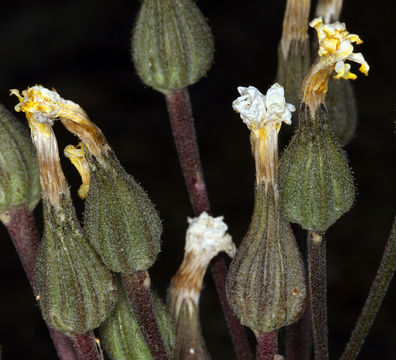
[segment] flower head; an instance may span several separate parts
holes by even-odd
[[[367,75],[370,67],[361,53],[353,53],[354,48],[353,43],[358,45],[363,42],[357,34],[351,34],[347,31],[344,23],[336,22],[329,24],[324,24],[321,17],[310,22],[310,26],[316,29],[319,42],[319,47],[318,54],[321,58],[321,61],[332,64],[337,74],[334,78],[357,79],[356,75],[350,72],[350,65],[345,63],[346,59],[361,64],[359,71]]]
[[[287,124],[291,124],[291,120],[292,112],[295,111],[295,107],[291,104],[287,104],[285,100],[283,87],[276,83],[267,91],[266,95],[264,95],[256,88],[252,86],[247,87],[238,87],[238,92],[242,95],[233,102],[233,107],[240,115],[243,121],[248,127],[251,130],[258,130],[267,124],[280,124],[284,122]]]

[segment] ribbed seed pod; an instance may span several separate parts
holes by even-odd
[[[254,330],[267,333],[296,321],[304,312],[306,289],[304,271],[300,254],[293,234],[289,224],[280,214],[276,191],[271,184],[267,189],[263,182],[256,185],[255,204],[253,215],[248,231],[239,248],[230,266],[226,285],[227,295],[231,306],[243,325],[247,326]]]
[[[89,241],[101,257],[106,266],[113,271],[128,274],[141,270],[146,270],[154,263],[160,250],[160,246],[162,227],[160,219],[156,210],[146,193],[122,167],[111,149],[99,162],[96,157],[87,155],[87,159],[90,170],[90,185],[85,204],[84,225],[84,230]]]
[[[101,341],[104,349],[108,355],[113,360],[151,360],[152,357],[141,333],[133,311],[129,304],[122,286],[118,282],[119,295],[116,307],[106,321],[100,326],[99,331]],[[175,341],[174,325],[172,320],[164,305],[159,297],[153,293],[152,296],[153,304],[164,343],[168,353],[172,353]]]
[[[336,138],[340,141],[342,145],[347,145],[354,137],[357,125],[357,110],[356,101],[351,82],[344,79],[331,79],[329,80],[328,92],[325,101],[329,114],[330,124]]]
[[[77,219],[70,199],[66,197],[61,200],[61,208],[56,208],[47,201],[43,200],[44,228],[44,236],[39,248],[35,269],[35,292],[41,308],[44,320],[52,327],[65,333],[74,333],[81,334],[96,328],[106,319],[116,302],[117,293],[113,278],[84,236]]]
[[[302,102],[299,114],[299,128],[284,153],[280,162],[279,175],[282,209],[284,215],[289,221],[298,223],[305,229],[320,232],[326,230],[351,207],[354,201],[355,191],[353,177],[344,152],[332,133],[326,108],[323,104],[318,107],[314,115],[312,115],[309,107]]]
[[[25,204],[32,211],[40,199],[40,187],[38,162],[35,151],[28,132],[24,125],[0,103],[0,213]]]
[[[209,69],[213,60],[214,46],[211,31],[204,17],[193,0],[144,0],[140,9],[133,32],[132,45],[132,57],[137,72],[144,84],[166,94],[173,90],[180,89],[197,82]]]

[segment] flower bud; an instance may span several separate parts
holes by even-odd
[[[145,270],[152,266],[160,250],[161,235],[162,229],[161,221],[153,204],[144,190],[133,178],[126,173],[111,150],[100,161],[94,156],[87,156],[90,172],[90,185],[88,195],[85,202],[84,225],[84,230],[90,242],[102,258],[107,267],[113,271],[129,274],[139,270]]]
[[[279,175],[282,209],[284,215],[289,221],[298,223],[305,229],[320,232],[327,230],[334,222],[350,209],[354,201],[355,191],[353,177],[348,165],[346,156],[338,142],[335,140],[330,126],[326,107],[321,104],[313,116],[310,109],[304,102],[300,107],[299,120],[299,128],[282,156],[279,169]]]
[[[108,318],[99,328],[100,338],[104,349],[108,356],[113,360],[151,360],[152,357],[141,333],[136,319],[132,309],[129,304],[124,290],[121,284],[118,283],[119,294],[116,306]],[[154,292],[152,295],[153,305],[164,343],[168,353],[172,353],[175,342],[175,331],[173,322],[170,316],[160,298]]]
[[[132,45],[132,57],[137,72],[143,83],[165,94],[173,90],[180,89],[193,84],[206,74],[210,67],[213,59],[214,47],[211,31],[204,17],[193,0],[182,0],[178,1],[168,0],[144,0],[140,9],[133,32]]]
[[[226,287],[228,299],[233,310],[240,320],[242,325],[249,326],[253,331],[270,332],[297,321],[303,313],[306,299],[306,288],[303,264],[295,239],[289,224],[281,215],[277,197],[277,193],[271,185],[267,188],[263,182],[256,186],[254,213],[248,231],[237,251],[229,269]]]
[[[13,208],[25,205],[32,211],[40,199],[40,188],[38,163],[36,153],[27,130],[18,119],[17,119],[0,103],[0,213],[3,213]]]

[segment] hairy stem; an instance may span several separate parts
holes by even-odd
[[[328,351],[328,339],[327,316],[327,307],[326,292],[327,288],[326,279],[326,246],[324,237],[320,234],[310,231],[309,230],[307,239],[308,243],[308,262],[309,284],[309,295],[312,318],[312,325],[315,359],[316,360],[326,360],[329,358]]]
[[[204,211],[210,213],[210,206],[203,174],[195,131],[194,123],[189,96],[187,89],[176,90],[167,95],[166,98],[171,127],[179,158],[192,205],[195,213],[197,216]],[[224,257],[221,253],[213,259],[211,263],[212,274],[215,282],[218,294],[236,352],[239,359],[248,360],[253,359],[249,346],[245,329],[243,328],[228,304],[225,287],[227,272],[227,268]]]
[[[147,346],[149,349],[154,360],[160,360],[168,359],[168,357],[161,333],[155,315],[155,311],[152,304],[151,295],[151,286],[150,277],[147,271],[142,270],[131,274],[120,276],[130,304],[133,309],[134,313]]]
[[[257,341],[257,347],[256,360],[273,360],[278,351],[278,347],[277,338],[278,330],[275,330],[269,333],[259,332],[255,332]]]
[[[94,336],[93,332],[89,332],[79,335],[73,335],[70,337],[73,343],[75,350],[77,354],[78,360],[103,360],[103,356],[99,350],[99,347]]]
[[[16,249],[25,271],[32,289],[34,285],[34,267],[38,249],[40,238],[32,212],[28,210],[26,206],[22,206],[1,214],[0,217],[2,221],[7,228]],[[68,337],[56,330],[49,328],[50,334],[56,348],[58,355],[61,360],[76,360],[77,358],[71,342]]]
[[[393,276],[396,269],[396,217],[395,217],[392,228],[391,233],[386,245],[380,265],[375,278],[373,282],[367,299],[346,347],[340,359],[343,360],[352,360],[356,358],[374,321],[378,311],[381,305]]]
[[[308,306],[305,311],[303,316],[295,323],[288,326],[286,330],[287,334],[286,345],[286,360],[309,360],[311,356],[312,346],[312,331],[311,312]]]

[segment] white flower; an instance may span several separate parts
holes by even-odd
[[[221,251],[225,251],[230,257],[234,256],[236,250],[230,235],[226,233],[228,227],[224,222],[222,217],[216,217],[216,218],[209,216],[206,212],[202,212],[199,217],[191,218],[188,219],[189,225],[186,235],[185,253],[198,253],[203,254],[204,252],[207,263]]]
[[[266,95],[263,95],[259,90],[252,86],[247,87],[238,87],[238,92],[242,95],[233,102],[233,107],[240,115],[243,121],[251,131],[260,129],[265,125],[271,123],[279,123],[284,122],[291,125],[291,120],[292,112],[295,111],[295,107],[291,104],[286,103],[284,95],[284,91],[283,87],[276,83],[268,90]]]

